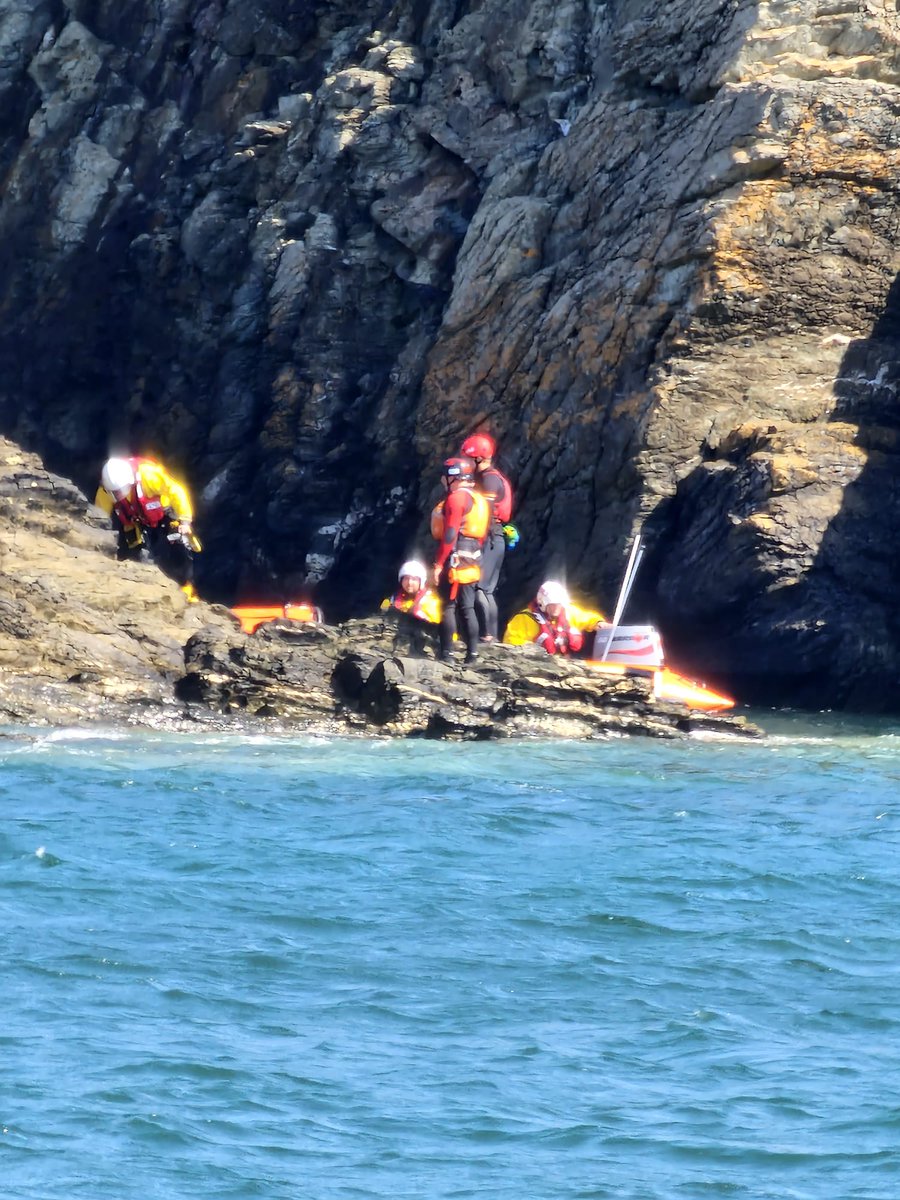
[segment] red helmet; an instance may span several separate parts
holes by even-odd
[[[496,449],[496,441],[487,434],[474,434],[467,438],[461,446],[461,453],[474,459],[485,459],[493,457]]]
[[[475,470],[475,462],[469,457],[452,457],[444,461],[442,473],[444,477],[451,479],[473,480]]]

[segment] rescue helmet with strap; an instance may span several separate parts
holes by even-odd
[[[101,473],[101,482],[106,491],[117,498],[122,494],[128,491],[134,486],[136,478],[133,466],[126,458],[112,457],[105,463]]]
[[[398,574],[398,581],[402,581],[404,577],[411,577],[419,580],[420,587],[424,585],[428,575],[427,567],[420,560],[408,560],[401,565]]]
[[[474,434],[467,438],[461,446],[461,454],[477,460],[493,458],[496,448],[496,443],[490,435],[484,434]]]
[[[455,479],[466,481],[474,481],[475,464],[472,458],[465,456],[447,458],[443,465],[443,477],[449,482]]]
[[[544,582],[538,590],[536,598],[538,606],[542,609],[546,609],[549,605],[556,604],[566,607],[570,602],[569,592],[561,582],[549,580]]]

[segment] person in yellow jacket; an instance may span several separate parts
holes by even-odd
[[[193,529],[193,509],[186,487],[171,476],[162,465],[149,458],[134,456],[129,458],[113,457],[107,460],[101,472],[101,484],[94,503],[110,515],[118,532],[117,559],[149,557],[177,582],[191,601],[196,599],[194,584],[194,555],[202,549]]]
[[[557,581],[549,580],[542,584],[531,604],[512,618],[507,626],[502,639],[505,644],[516,645],[536,643],[551,654],[577,654],[585,648],[585,633],[593,632],[605,619],[601,612],[582,608],[573,603],[565,586]]]
[[[428,572],[425,564],[417,560],[410,560],[402,564],[398,574],[398,589],[393,596],[385,599],[381,605],[381,610],[385,611],[392,608],[410,615],[435,626],[440,625],[441,615],[441,602],[436,592],[427,585]]]

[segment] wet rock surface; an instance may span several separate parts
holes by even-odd
[[[739,736],[758,736],[756,728],[740,718],[693,715],[679,706],[654,704],[644,680],[605,681],[581,664],[555,661],[536,648],[487,647],[475,668],[436,662],[429,637],[418,623],[397,613],[331,626],[272,621],[248,637],[226,608],[192,603],[151,564],[116,562],[114,536],[105,517],[69,482],[44,469],[38,458],[0,441],[0,722],[32,725],[78,726],[96,723],[160,728],[267,729],[311,733],[471,739],[536,736],[581,738],[631,734],[673,738],[703,731]]]
[[[592,738],[619,735],[673,737],[702,732],[757,737],[760,731],[744,718],[692,713],[679,705],[656,703],[645,679],[606,679],[583,663],[554,659],[535,647],[485,646],[476,665],[440,663],[407,617],[352,620],[338,627],[272,622],[248,638],[209,628],[192,635],[185,648],[186,673],[174,686],[178,698],[217,713],[275,718],[308,731],[358,732],[407,737],[482,739],[518,737]]]
[[[174,682],[183,672],[183,644],[206,623],[231,628],[232,618],[205,605],[190,605],[175,583],[165,578],[153,564],[116,562],[116,539],[107,519],[71,482],[45,470],[38,458],[0,440],[0,716],[6,721],[77,725],[94,720],[139,721],[149,713],[156,719],[179,710],[173,695]]]

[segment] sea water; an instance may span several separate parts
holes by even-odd
[[[900,738],[888,725],[873,730],[781,719],[765,741],[448,744],[240,737],[15,733],[1,742],[0,1196],[5,1200],[487,1198],[491,1200],[761,1198],[894,1200],[900,1193]]]

